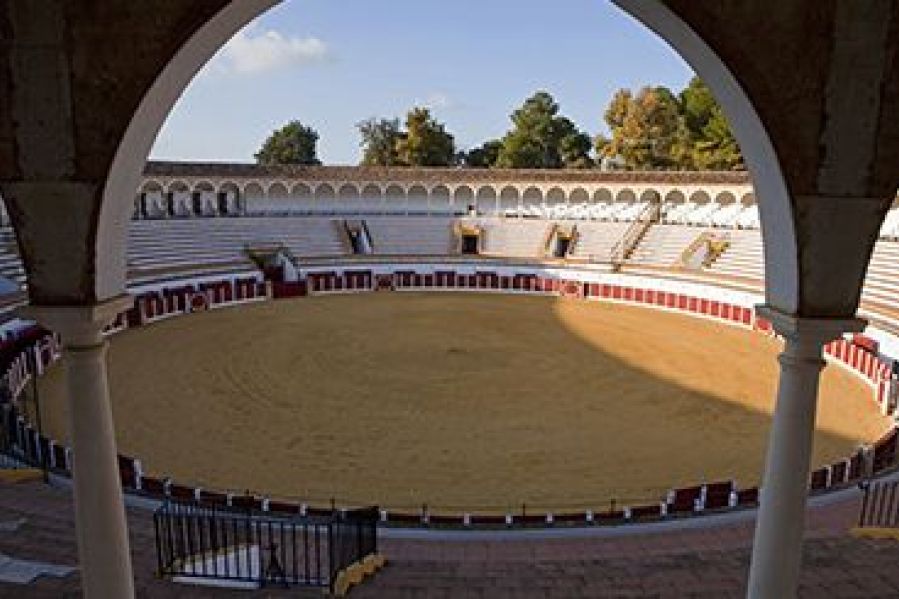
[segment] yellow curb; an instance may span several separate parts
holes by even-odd
[[[878,539],[899,540],[899,528],[871,527],[855,527],[850,529],[850,535],[859,538]]]
[[[43,480],[43,474],[41,470],[37,469],[4,469],[0,471],[0,482],[13,484],[25,482],[38,481]]]

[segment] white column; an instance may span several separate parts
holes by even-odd
[[[122,296],[96,305],[84,306],[29,306],[22,311],[62,336],[70,418],[69,422],[73,453],[73,481],[76,527],[83,594],[87,599],[126,598],[134,597],[130,549],[117,458],[115,435],[110,404],[106,366],[107,343],[102,334],[104,326],[113,321],[118,313],[132,305],[132,297]]]
[[[760,316],[771,321],[776,332],[784,338],[785,346],[779,358],[781,369],[756,526],[749,580],[748,595],[751,599],[785,599],[796,596],[800,566],[811,455],[820,373],[825,363],[822,357],[823,346],[843,333],[863,330],[865,322],[859,319],[816,319],[788,316],[763,305],[756,309]]]

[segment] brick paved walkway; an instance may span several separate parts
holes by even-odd
[[[575,536],[547,539],[484,540],[470,537],[459,540],[424,540],[389,538],[382,541],[382,549],[391,561],[387,568],[350,594],[356,598],[446,598],[707,597],[741,597],[745,591],[753,523],[748,520],[658,533],[644,527],[633,534],[616,534],[607,537]],[[809,510],[807,539],[805,543],[801,597],[878,598],[899,597],[899,542],[854,539],[845,534],[857,515],[857,499],[851,498]],[[14,531],[0,531],[0,554],[73,566],[77,561],[69,492],[30,483],[0,486],[0,522],[25,517],[26,523]],[[129,515],[137,590],[140,597],[245,597],[246,592],[203,589],[170,584],[153,578],[155,559],[150,512],[129,509]],[[80,597],[77,574],[64,579],[41,579],[29,586],[0,585],[0,597],[42,598]],[[264,591],[252,596],[322,597],[319,591]]]

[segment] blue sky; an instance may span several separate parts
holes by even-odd
[[[320,132],[319,157],[327,164],[355,164],[360,156],[356,123],[371,116],[402,117],[413,105],[427,105],[455,136],[458,147],[468,148],[503,134],[510,126],[509,113],[538,88],[553,93],[563,112],[592,135],[605,130],[602,114],[616,88],[660,84],[679,89],[693,76],[691,70],[665,43],[606,0],[568,0],[552,2],[530,0],[287,0],[246,27],[205,67],[181,98],[159,135],[151,156],[170,159],[248,161],[269,132],[294,118]]]

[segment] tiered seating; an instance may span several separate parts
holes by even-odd
[[[573,251],[572,256],[576,258],[589,258],[593,257],[597,260],[609,260],[613,246],[620,240],[631,225],[630,222],[619,221],[621,222],[580,222],[576,224],[578,235],[578,239]]]
[[[485,234],[483,253],[489,255],[523,258],[530,258],[543,257],[545,253],[544,245],[550,224],[547,220],[514,219],[483,219],[480,223],[484,230]]]
[[[745,278],[762,282],[764,278],[763,245],[760,230],[730,230],[729,234],[730,246],[712,265],[708,271],[714,273]]]
[[[139,274],[143,271],[176,270],[189,268],[250,264],[244,250],[249,245],[283,245],[296,256],[332,256],[344,254],[345,250],[339,229],[332,219],[322,218],[270,217],[247,218],[207,218],[135,221],[131,223],[128,248],[128,263],[131,274]]]
[[[444,217],[373,217],[365,219],[371,238],[374,253],[380,255],[445,255],[451,252],[453,242],[453,219]]]
[[[677,225],[663,224],[656,224],[650,228],[632,253],[628,263],[642,265],[671,266],[676,264],[680,259],[683,252],[706,229],[699,229]]]
[[[0,229],[0,277],[7,279],[13,283],[19,288],[24,287],[26,278],[24,268],[18,253],[18,249],[14,233],[11,227],[5,226]],[[0,285],[0,293],[4,293],[11,290],[3,289]]]
[[[876,244],[868,269],[863,290],[863,298],[882,304],[891,305],[899,310],[899,242],[893,241],[879,240]]]
[[[894,207],[888,212],[880,231],[880,238],[899,241],[899,207]]]
[[[755,229],[759,228],[759,220],[758,211],[755,205],[747,206],[737,203],[722,205],[713,202],[705,203],[688,202],[681,203],[667,202],[663,205],[662,215],[662,223],[708,227],[731,228],[748,228]]]

